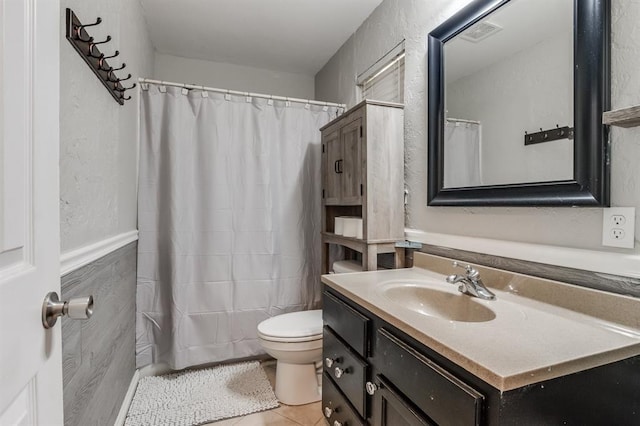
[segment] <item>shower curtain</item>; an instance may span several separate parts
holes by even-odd
[[[453,188],[477,186],[482,185],[481,172],[481,125],[476,123],[448,121],[445,123],[444,146],[444,188]]]
[[[337,116],[336,108],[237,96],[152,85],[142,92],[138,218],[139,229],[136,340],[136,361],[138,367],[153,363],[165,363],[174,369],[225,360],[247,357],[263,353],[257,337],[257,323],[274,315],[316,307],[320,299],[320,127]]]

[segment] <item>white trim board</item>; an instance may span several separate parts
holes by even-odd
[[[138,240],[138,230],[133,230],[111,237],[102,240],[92,244],[88,245],[63,253],[60,258],[61,268],[60,276],[66,275],[90,263],[95,261],[104,256],[130,243]]]
[[[599,251],[516,242],[427,232],[421,230],[405,228],[405,236],[406,240],[432,245],[521,260],[609,274],[629,277],[640,278],[640,254],[636,253],[603,252]]]
[[[123,400],[117,417],[114,423],[114,426],[123,426],[125,423],[127,414],[134,396],[138,384],[140,379],[140,371],[136,370],[133,375],[128,389]]]

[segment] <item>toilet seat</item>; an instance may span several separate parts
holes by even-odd
[[[278,337],[266,335],[262,333],[258,332],[258,335],[261,339],[272,342],[291,343],[309,342],[317,340],[322,340],[323,334],[295,338],[287,337]]]
[[[260,338],[275,342],[304,342],[322,339],[322,310],[312,310],[310,311],[302,311],[278,315],[261,322],[258,326],[258,334]]]

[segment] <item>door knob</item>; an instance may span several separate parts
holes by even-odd
[[[51,292],[45,297],[42,308],[42,322],[45,329],[49,329],[56,324],[58,317],[66,315],[72,319],[86,319],[90,318],[93,312],[93,296],[88,296],[71,299],[68,301],[60,301],[57,292]]]

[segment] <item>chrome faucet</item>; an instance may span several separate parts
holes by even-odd
[[[455,284],[460,283],[458,290],[463,293],[486,300],[494,300],[496,295],[486,288],[481,279],[478,271],[470,265],[461,266],[458,262],[454,261],[452,266],[466,269],[466,275],[456,275],[458,274],[449,275],[446,279],[447,283]]]

